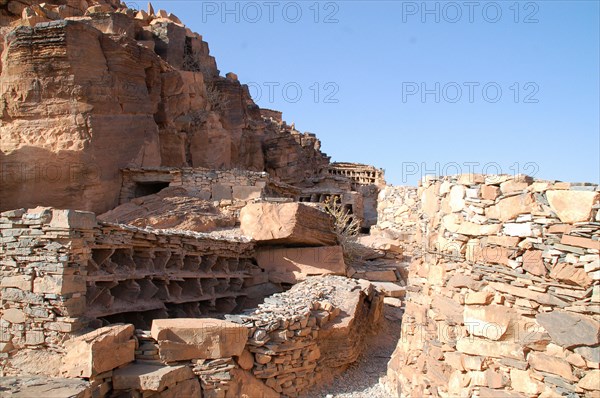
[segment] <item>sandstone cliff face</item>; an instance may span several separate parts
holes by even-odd
[[[185,166],[225,169],[236,168],[269,172],[284,182],[299,183],[308,175],[314,175],[330,160],[320,152],[320,143],[314,136],[304,135],[280,121],[266,120],[234,73],[221,78],[215,62],[201,36],[184,27],[176,17],[163,11],[153,14],[125,9],[115,3],[95,2],[41,3],[29,0],[22,3],[12,0],[0,13],[0,35],[3,39],[0,81],[0,142],[1,209],[43,205],[103,212],[116,206],[121,181],[120,170],[126,167]]]
[[[161,62],[149,51],[126,38],[114,39],[86,24],[71,21],[58,21],[35,27],[19,27],[7,36],[0,82],[2,89],[0,107],[3,116],[2,133],[3,208],[14,208],[24,201],[29,205],[39,204],[43,194],[46,202],[65,207],[71,206],[92,210],[114,204],[113,193],[119,190],[119,169],[128,165],[151,166],[160,164],[158,133],[153,117],[159,103]]]

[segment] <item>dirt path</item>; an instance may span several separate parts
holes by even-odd
[[[381,328],[378,333],[367,337],[365,348],[358,361],[353,364],[343,373],[330,382],[308,392],[304,397],[317,398],[392,398],[379,384],[379,378],[385,376],[387,371],[387,364],[399,339],[401,327],[400,319],[401,313],[399,309],[385,305]]]

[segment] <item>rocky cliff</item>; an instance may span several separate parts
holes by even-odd
[[[177,17],[162,10],[134,11],[115,1],[54,1],[43,3],[31,0],[1,2],[0,29],[2,57],[0,80],[0,164],[2,209],[42,205],[104,212],[116,206],[121,182],[120,170],[127,167],[186,166],[225,169],[236,168],[268,172],[285,183],[297,184],[316,173],[330,161],[320,150],[320,141],[312,135],[301,133],[277,118],[270,117],[278,112],[262,111],[251,99],[247,86],[241,84],[232,72],[220,77],[216,63],[202,37],[184,26]]]

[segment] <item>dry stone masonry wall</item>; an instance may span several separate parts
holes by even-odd
[[[225,201],[231,201],[242,205],[249,201],[263,197],[276,188],[277,184],[271,181],[267,173],[242,170],[213,170],[198,168],[150,168],[146,169],[123,169],[123,183],[120,196],[120,203],[126,203],[137,197],[153,194],[168,186],[172,187],[180,186],[197,191],[197,197],[204,200],[220,202]],[[272,185],[273,189],[269,191]]]
[[[410,267],[402,335],[389,365],[386,385],[391,393],[415,396],[547,397],[560,396],[597,396],[600,389],[600,236],[599,189],[597,185],[534,180],[525,176],[498,176],[462,175],[424,180],[418,191],[420,205],[416,215],[416,232],[423,255],[416,257]]]
[[[377,203],[377,225],[371,230],[371,234],[375,236],[402,240],[404,250],[408,255],[420,250],[420,245],[418,244],[416,234],[418,230],[417,226],[419,222],[418,215],[418,211],[420,203],[416,187],[404,186],[385,186],[379,193]]]
[[[94,320],[102,318],[112,322],[123,321],[132,322],[139,326],[149,325],[149,321],[155,318],[198,316],[212,312],[228,313],[240,304],[245,279],[260,271],[253,261],[254,244],[247,240],[216,238],[206,234],[149,230],[128,226],[97,224],[93,213],[43,208],[28,210],[18,210],[1,213],[0,220],[1,292],[2,305],[2,353],[8,352],[15,348],[49,346],[59,343],[64,335],[79,330]]]

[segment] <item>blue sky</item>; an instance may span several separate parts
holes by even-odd
[[[175,1],[153,1],[155,9],[162,8],[174,13],[191,29],[204,36],[222,74],[232,71],[247,85],[259,106],[283,111],[285,120],[296,123],[298,130],[315,132],[322,142],[322,149],[336,161],[351,161],[371,164],[385,169],[388,182],[397,185],[415,185],[421,175],[433,173],[482,172],[525,173],[540,178],[579,182],[600,182],[599,51],[599,1],[458,1],[454,2],[370,1]]]

